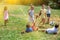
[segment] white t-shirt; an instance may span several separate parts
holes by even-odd
[[[51,33],[57,33],[58,29],[54,27],[53,28],[49,28],[45,31],[48,31],[46,32],[50,34]]]
[[[29,15],[30,13],[29,20],[31,22],[35,21],[34,20],[34,10],[29,10]],[[31,16],[31,17],[30,18],[30,16]]]
[[[34,14],[34,10],[29,10],[30,16],[32,16],[33,18]]]
[[[51,14],[51,10],[49,9],[47,9],[47,14]]]

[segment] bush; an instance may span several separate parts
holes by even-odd
[[[50,1],[48,5],[52,6],[50,7],[54,9],[59,9],[60,7],[58,4],[58,3],[51,1],[51,3]]]

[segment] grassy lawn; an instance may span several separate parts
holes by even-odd
[[[4,20],[3,22],[3,9],[4,5],[0,5],[0,40],[60,40],[60,28],[59,26],[59,30],[58,34],[55,35],[51,34],[47,34],[43,32],[41,32],[35,31],[30,33],[26,33],[22,35],[21,32],[23,30],[25,30],[25,25],[27,24],[28,20],[28,12],[29,6],[17,5],[9,5],[7,6],[9,11],[9,21],[7,25],[8,26],[3,26],[4,22],[3,24]],[[56,20],[54,21],[59,22],[60,25],[60,10],[58,9],[59,10],[55,9],[52,9],[51,19]],[[35,6],[35,13],[39,13],[41,7],[39,6]],[[47,25],[44,26],[47,27]],[[48,26],[49,28],[49,25]]]

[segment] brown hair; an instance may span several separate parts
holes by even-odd
[[[30,28],[30,24],[27,24],[26,27],[29,28]]]

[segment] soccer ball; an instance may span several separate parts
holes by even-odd
[[[53,26],[55,22],[54,21],[50,21],[49,25],[50,24],[52,26]]]

